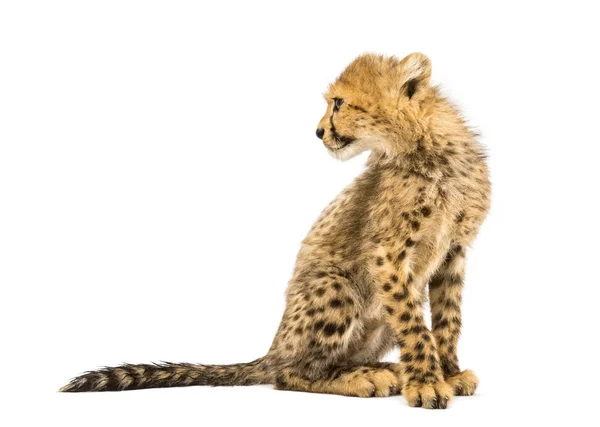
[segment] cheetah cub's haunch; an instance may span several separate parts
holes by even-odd
[[[371,151],[366,170],[327,207],[304,240],[287,292],[287,305],[279,328],[267,355],[252,362],[233,365],[197,365],[193,364],[127,365],[90,372],[77,377],[60,390],[66,392],[118,390],[199,385],[242,385],[274,383],[278,389],[360,396],[384,396],[401,391],[411,407],[445,408],[453,395],[473,395],[477,386],[477,377],[469,370],[460,371],[456,352],[461,323],[461,298],[466,252],[488,210],[490,201],[490,185],[483,150],[456,110],[429,82],[432,67],[428,58],[416,52],[401,60],[368,54],[356,58],[332,85],[326,94],[327,110],[316,131],[332,156],[346,160],[365,150]],[[400,363],[381,363],[380,358],[397,344],[401,351]],[[429,293],[433,328],[426,327],[422,308]]]

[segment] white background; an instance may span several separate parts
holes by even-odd
[[[567,420],[574,425],[598,425],[598,317],[598,156],[599,76],[597,15],[589,2],[496,3],[412,2],[230,2],[104,1],[0,2],[0,340],[2,425],[375,425],[380,421],[392,425],[484,425]],[[283,310],[283,296],[299,244],[323,207],[363,169],[364,155],[343,164],[329,157],[314,132],[325,106],[321,93],[354,57],[366,51],[403,56],[416,50],[426,53],[433,61],[433,79],[462,109],[488,149],[493,185],[493,207],[469,258],[464,303],[464,327],[458,353],[463,367],[475,370],[482,380],[477,396],[457,398],[446,412],[409,408],[403,398],[364,399],[275,391],[269,386],[229,388],[195,388],[97,394],[60,394],[55,391],[74,375],[98,366],[163,360],[214,363],[246,362],[266,353]]]

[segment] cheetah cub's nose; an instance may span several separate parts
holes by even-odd
[[[316,131],[316,136],[320,139],[322,139],[325,131],[323,128],[318,128]]]

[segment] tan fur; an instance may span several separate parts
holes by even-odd
[[[347,67],[326,93],[327,109],[319,124],[320,134],[330,154],[343,160],[366,150],[371,151],[366,170],[325,209],[303,242],[287,292],[287,307],[271,348],[266,356],[252,363],[229,366],[176,365],[131,365],[88,374],[88,389],[98,390],[202,384],[225,385],[275,382],[277,388],[358,396],[386,396],[400,389],[410,405],[428,408],[445,408],[453,394],[472,395],[479,381],[471,371],[460,371],[456,351],[461,322],[460,308],[466,249],[475,236],[489,208],[490,186],[482,149],[454,107],[430,85],[431,63],[424,55],[416,53],[402,59],[372,55],[360,56]],[[400,345],[402,364],[381,364],[379,359],[395,345]],[[425,325],[422,308],[428,294],[431,302],[432,332]],[[64,391],[82,391],[82,376],[75,379]]]

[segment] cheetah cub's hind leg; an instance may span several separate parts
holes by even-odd
[[[381,333],[378,327],[364,328],[364,301],[355,291],[348,277],[334,267],[313,268],[309,271],[299,272],[294,283],[290,284],[286,308],[281,325],[268,356],[276,368],[275,385],[278,389],[363,397],[386,396],[398,392],[400,385],[397,365],[375,363],[381,352],[392,346],[385,339],[392,339]],[[365,343],[372,343],[372,351],[365,347]],[[368,356],[352,359],[363,354]]]
[[[448,253],[442,265],[429,283],[429,290],[431,309],[433,334],[436,340],[441,366],[447,383],[451,385],[455,395],[464,396],[469,396],[474,394],[478,384],[478,377],[471,370],[460,371],[457,355],[457,346],[461,325],[461,309],[462,291],[464,275],[465,255],[465,249],[460,245],[455,245]]]

